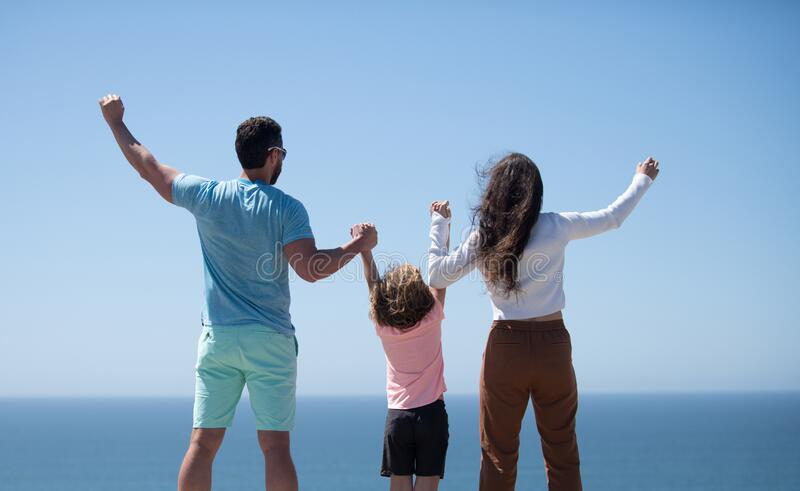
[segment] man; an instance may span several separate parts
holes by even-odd
[[[210,490],[212,462],[233,419],[235,408],[246,383],[257,424],[259,443],[265,458],[266,488],[270,491],[292,491],[298,488],[297,478],[290,452],[290,432],[294,424],[297,347],[289,312],[288,264],[304,280],[313,282],[333,274],[359,253],[377,245],[377,231],[372,224],[358,224],[351,229],[352,240],[337,249],[317,250],[304,205],[275,187],[286,155],[278,122],[266,117],[249,118],[238,127],[235,148],[243,170],[238,180],[216,181],[185,174],[161,163],[132,136],[123,121],[124,106],[119,96],[111,94],[99,100],[102,113],[125,157],[138,173],[167,201],[190,211],[195,217],[203,254],[205,290],[201,337],[198,347],[193,430],[189,447],[180,470],[178,487],[180,491]]]

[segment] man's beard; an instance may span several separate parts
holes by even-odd
[[[274,185],[277,181],[282,169],[282,161],[275,169],[271,177],[270,181],[270,185]]]

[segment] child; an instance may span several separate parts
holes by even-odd
[[[438,489],[439,482],[444,476],[445,460],[449,437],[448,420],[443,397],[446,388],[443,375],[444,368],[441,341],[441,323],[444,316],[443,307],[446,289],[431,289],[423,280],[419,270],[408,263],[389,269],[381,279],[370,250],[361,253],[370,294],[370,315],[386,354],[388,412],[386,420],[381,475],[390,477],[390,491],[432,491]],[[432,220],[447,220],[451,216],[447,201],[432,202],[430,211]],[[436,244],[448,238],[431,237]]]

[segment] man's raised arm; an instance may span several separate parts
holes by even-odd
[[[172,203],[172,182],[179,172],[175,169],[158,162],[149,150],[136,140],[123,122],[124,107],[119,95],[110,94],[98,100],[104,118],[109,126],[124,156],[141,177],[151,184],[154,188],[165,200]]]
[[[327,277],[333,274],[343,267],[357,255],[363,251],[371,250],[377,243],[378,238],[375,226],[371,224],[357,224],[351,230],[352,239],[341,247],[325,250],[317,249],[314,238],[305,238],[294,241],[284,246],[284,252],[290,265],[301,278],[309,282],[314,282]]]

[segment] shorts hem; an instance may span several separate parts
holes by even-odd
[[[381,470],[380,474],[382,477],[386,477],[389,478],[393,476],[413,476],[415,475],[414,471],[407,474],[401,474],[386,470]]]
[[[259,431],[275,431],[290,432],[294,430],[294,425],[286,426],[288,425],[256,425],[256,429]]]
[[[226,424],[201,423],[193,423],[193,429],[211,429],[230,428],[234,423],[230,422]]]
[[[440,481],[444,479],[444,473],[424,474],[422,474],[416,473],[415,476],[420,477],[439,477]]]

